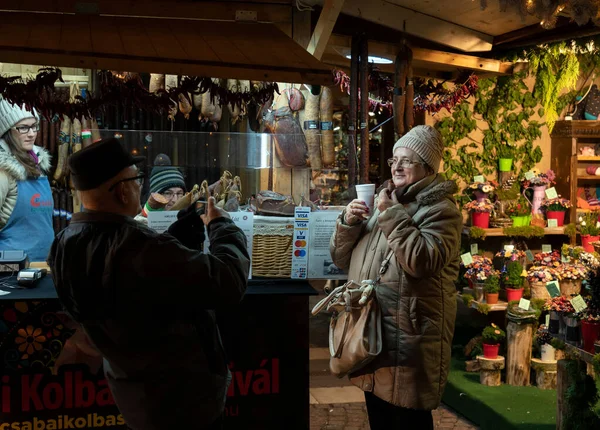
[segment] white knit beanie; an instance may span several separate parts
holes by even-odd
[[[20,107],[17,105],[13,105],[3,98],[0,98],[0,137],[2,136],[20,121],[27,118],[32,118],[39,119],[37,113],[26,110],[24,106]]]
[[[394,153],[397,148],[404,147],[411,149],[416,153],[437,173],[439,169],[444,149],[444,145],[441,134],[434,127],[426,125],[420,125],[413,128],[396,142],[393,148]]]

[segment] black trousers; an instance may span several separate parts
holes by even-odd
[[[365,398],[369,421],[371,430],[434,430],[433,418],[431,411],[410,409],[396,406],[381,399],[369,392],[365,392]]]

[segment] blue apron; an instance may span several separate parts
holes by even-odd
[[[39,178],[22,181],[17,181],[18,192],[16,205],[7,223],[0,231],[0,250],[23,250],[27,255],[30,262],[36,261],[45,262],[48,256],[54,237],[54,233],[52,219],[54,203],[50,186],[46,176],[40,176]]]

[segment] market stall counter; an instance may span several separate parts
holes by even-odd
[[[84,428],[127,429],[124,421],[113,401],[101,370],[92,373],[86,364],[62,365],[56,375],[53,369],[66,341],[73,333],[60,318],[61,308],[50,276],[41,279],[35,287],[28,289],[18,288],[15,276],[8,275],[0,279],[0,356],[2,360],[2,374],[0,378],[0,423],[9,424],[11,429],[66,428]],[[308,297],[317,293],[306,280],[260,278],[249,281],[247,292],[239,307],[218,313],[219,324],[232,375],[226,407],[225,429],[280,429],[284,423],[287,428],[304,429],[309,428],[309,388]]]

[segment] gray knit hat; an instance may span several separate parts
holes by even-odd
[[[181,188],[186,192],[186,188],[182,172],[177,167],[171,166],[154,166],[151,172],[149,189],[150,193],[161,193],[170,188],[177,187]]]
[[[409,148],[415,152],[437,173],[439,169],[444,149],[444,145],[441,134],[434,127],[426,125],[420,125],[413,128],[396,142],[393,148],[393,153],[397,148],[404,147]]]
[[[18,105],[13,105],[5,99],[0,98],[0,136],[2,136],[20,121],[27,118],[31,118],[40,119],[35,111],[32,112],[27,110],[23,107],[19,107]]]

